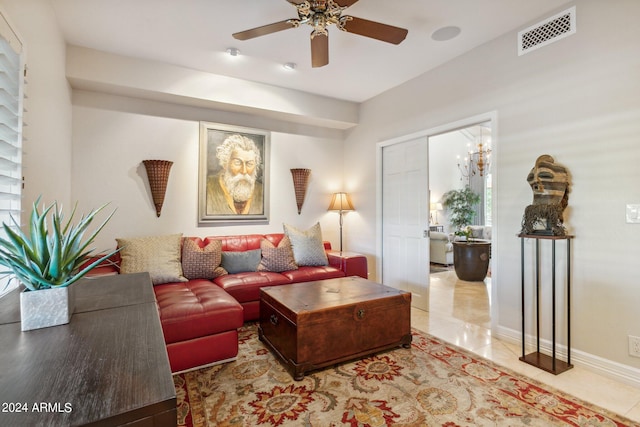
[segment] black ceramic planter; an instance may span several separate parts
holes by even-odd
[[[490,258],[491,242],[482,242],[472,241],[470,242],[453,242],[454,264],[455,272],[459,279],[466,281],[483,281],[487,274]]]

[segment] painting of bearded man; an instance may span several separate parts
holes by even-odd
[[[200,222],[251,221],[268,221],[267,213],[266,160],[269,135],[261,131],[218,126],[214,129],[210,124],[202,124],[205,128],[202,132],[206,138],[206,146],[201,148],[201,168],[203,156],[206,160],[206,180],[201,187],[200,216]]]

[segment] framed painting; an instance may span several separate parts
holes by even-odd
[[[215,224],[227,225],[249,223],[269,223],[269,181],[270,135],[268,131],[200,121],[199,164],[199,190],[198,205],[200,225]]]

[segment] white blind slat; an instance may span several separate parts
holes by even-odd
[[[6,175],[0,175],[0,185],[21,185],[22,181],[19,177],[17,177]]]
[[[14,160],[16,161],[6,158],[0,157],[0,173],[1,175],[3,171],[17,171],[19,168],[21,164],[19,160]]]
[[[0,140],[4,141],[12,145],[17,147],[19,142],[19,133],[15,130],[10,128],[4,124],[0,123]]]
[[[18,156],[20,152],[19,148],[10,143],[11,142],[6,141],[0,137],[0,156],[10,158]]]
[[[8,192],[4,192],[0,191],[0,200],[20,200],[21,196],[22,195],[18,194]]]
[[[4,69],[12,69],[19,68],[20,61],[19,57],[8,45],[4,39],[0,44],[0,64],[2,64]]]
[[[8,91],[4,87],[0,86],[0,103],[6,106],[12,113],[17,115],[19,111],[19,104],[17,94],[13,94]]]
[[[0,122],[11,129],[17,131],[19,130],[20,118],[14,114],[4,105],[0,104]]]
[[[13,95],[16,97],[19,89],[19,76],[15,75],[12,75],[7,72],[11,70],[4,70],[0,69],[0,85]]]

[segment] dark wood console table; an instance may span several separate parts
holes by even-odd
[[[147,273],[81,279],[76,285],[76,309],[69,324],[24,332],[20,331],[19,290],[14,290],[0,299],[0,426],[63,426],[74,425],[109,426],[119,425],[136,426],[176,426],[176,396],[151,282]]]
[[[563,236],[531,235],[519,234],[521,241],[521,282],[522,302],[522,355],[519,360],[556,375],[572,368],[571,360],[570,325],[571,315],[570,311],[571,285],[571,241],[574,236]],[[540,242],[546,240],[550,241],[552,250],[551,259],[551,265],[552,281],[551,285],[552,317],[551,321],[552,339],[551,355],[543,354],[540,350],[540,292],[541,288],[540,275]],[[566,362],[557,358],[556,343],[556,312],[557,308],[556,299],[556,244],[557,240],[566,240],[566,314],[567,336],[567,358]],[[535,239],[535,258],[534,262],[535,274],[536,340],[536,351],[525,355],[525,342],[526,338],[525,329],[525,252],[524,245],[525,239]]]

